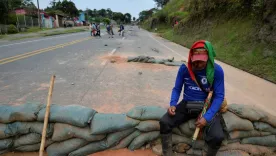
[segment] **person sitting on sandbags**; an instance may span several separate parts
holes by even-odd
[[[189,120],[192,119],[198,118],[195,124],[200,129],[204,128],[204,138],[208,146],[207,156],[215,156],[221,145],[224,138],[223,128],[221,122],[222,117],[220,111],[222,105],[224,101],[225,96],[224,73],[222,67],[214,62],[215,52],[210,42],[202,40],[194,43],[189,53],[188,68],[184,63],[180,67],[176,79],[175,85],[172,91],[170,105],[166,114],[160,119],[160,130],[162,142],[163,156],[173,156],[172,147],[172,129]],[[212,91],[213,95],[211,99],[210,106],[206,113],[199,119],[198,117],[203,109],[205,101],[210,91]],[[184,87],[183,100],[177,105],[183,85]]]

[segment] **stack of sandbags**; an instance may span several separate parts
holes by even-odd
[[[157,59],[153,57],[147,56],[139,56],[135,57],[128,57],[128,62],[136,62],[147,63],[162,64],[169,66],[180,66],[185,62],[175,61],[174,62],[174,58],[170,59]]]
[[[0,154],[10,151],[22,151],[26,152],[31,151],[37,151],[39,148],[41,137],[43,127],[43,123],[37,121],[37,115],[39,111],[43,108],[43,105],[37,104],[26,104],[22,105],[15,106],[7,105],[0,105]],[[47,146],[53,142],[49,139],[53,132],[53,124],[49,124],[47,128],[47,133],[46,135],[48,139],[46,142]]]
[[[14,106],[10,105],[0,105],[0,114],[1,112],[0,121],[0,154],[2,154],[11,151],[30,152],[39,150],[41,141],[41,137],[43,129],[43,123],[45,112],[46,106],[39,104],[25,104],[23,105]],[[106,136],[91,136],[89,126],[92,119],[96,111],[88,108],[77,105],[63,106],[56,105],[52,104],[51,109],[48,126],[47,128],[45,148],[49,146],[55,142],[58,142],[66,140],[70,140],[71,138],[78,137],[82,138],[86,137],[89,141],[93,140],[98,140],[103,138]],[[74,129],[72,125],[81,126]],[[55,125],[56,122],[59,122],[59,124]],[[63,123],[67,123],[71,125],[68,125]],[[54,127],[56,130],[54,134]],[[77,145],[76,149],[80,147]],[[87,130],[87,133],[84,131]],[[55,135],[53,138],[53,134]]]
[[[133,108],[125,114],[108,114],[98,113],[92,109],[77,105],[62,106],[53,104],[50,110],[49,125],[47,131],[47,138],[45,148],[49,156],[62,156],[66,155],[75,156],[89,155],[104,150],[112,150],[126,148],[133,150],[144,148],[152,148],[158,155],[162,152],[160,136],[160,128],[159,121],[166,112],[166,109],[156,106],[141,106]],[[225,139],[218,155],[267,155],[275,153],[275,131],[276,133],[275,117],[251,107],[233,104],[228,107],[229,111],[223,114],[224,121],[223,124],[225,132]],[[0,105],[0,113],[2,113],[0,120],[0,150],[2,154],[9,151],[37,151],[39,150],[45,112],[45,105],[26,104],[18,106]],[[173,148],[175,152],[184,153],[187,155],[203,155],[206,151],[206,145],[202,137],[197,140],[194,147],[191,149],[191,137],[195,130],[195,120],[191,120],[173,129]]]

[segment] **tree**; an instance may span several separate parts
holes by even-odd
[[[111,21],[109,20],[111,19],[105,18],[104,17],[103,22],[106,24],[110,24]]]
[[[124,19],[125,23],[131,23],[131,15],[128,13],[127,13],[124,15]]]
[[[61,6],[60,10],[67,14],[68,14],[72,17],[75,16],[79,16],[79,12],[74,3],[75,2],[64,0],[63,0],[61,4]]]
[[[77,16],[79,16],[79,11],[76,7],[74,3],[75,2],[65,0],[56,2],[56,0],[54,0],[50,2],[50,4],[51,6],[46,8],[45,11],[50,12],[56,12],[58,10],[66,14],[67,14],[72,17]]]
[[[135,19],[137,18],[133,17],[133,21],[137,20]]]
[[[113,15],[113,20],[114,20],[120,23],[120,22],[124,22],[125,21],[125,17],[124,14],[123,14],[120,12],[114,12]]]
[[[107,14],[105,9],[102,9],[98,11],[98,14],[103,17],[106,17]]]
[[[109,19],[112,19],[113,15],[113,13],[111,9],[109,8],[106,10],[107,16]]]
[[[162,7],[166,5],[169,1],[170,0],[154,0],[156,3],[158,7]]]
[[[150,10],[145,10],[139,13],[139,20],[142,21],[146,20],[147,19],[152,16],[153,12],[152,9]]]

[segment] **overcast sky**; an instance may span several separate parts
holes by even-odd
[[[103,8],[105,9],[109,8],[114,12],[130,13],[131,15],[136,17],[137,19],[138,17],[138,16],[141,11],[150,9],[156,6],[153,0],[71,0],[77,5],[75,6],[79,9],[85,10],[86,8],[93,9],[91,10],[96,9],[98,10]],[[41,10],[47,7],[51,1],[52,0],[39,0]],[[36,4],[38,2],[35,0],[32,1]],[[55,0],[57,1],[59,0]]]

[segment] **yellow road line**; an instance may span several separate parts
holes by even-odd
[[[16,61],[17,60],[23,59],[29,57],[42,53],[46,52],[60,48],[74,44],[87,40],[88,40],[92,37],[88,37],[80,40],[76,40],[68,43],[61,44],[54,46],[41,49],[30,52],[29,52],[22,54],[6,58],[0,60],[0,65]]]

